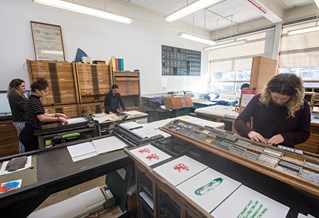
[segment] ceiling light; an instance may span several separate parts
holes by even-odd
[[[210,45],[216,45],[216,42],[211,40],[206,39],[192,35],[184,33],[179,33],[178,36],[182,38],[198,42]]]
[[[34,0],[35,3],[37,3],[62,9],[84,14],[101,18],[118,22],[122,23],[129,24],[133,22],[131,18],[129,18],[113,14],[98,10],[83,6],[67,2],[59,0]]]
[[[237,40],[239,41],[223,42],[225,43],[216,44],[215,46],[204,48],[204,51],[216,49],[221,48],[233,46],[242,44],[247,43],[247,40]]]
[[[183,8],[165,17],[165,20],[169,22],[172,22],[177,20],[185,16],[195,12],[204,8],[206,8],[222,0],[199,0],[195,2],[186,6]]]
[[[317,31],[319,30],[319,26],[314,26],[312,27],[301,29],[296,30],[288,31],[287,35],[294,35],[304,33],[312,32]]]
[[[314,0],[318,8],[319,8],[319,0]]]

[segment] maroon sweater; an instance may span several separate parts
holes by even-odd
[[[277,134],[281,134],[284,139],[283,145],[291,147],[295,147],[293,146],[304,142],[309,138],[310,134],[310,108],[307,102],[304,100],[304,106],[299,110],[295,113],[295,117],[288,117],[288,111],[286,106],[279,106],[271,103],[267,106],[263,104],[259,101],[261,95],[255,95],[252,99],[248,104],[244,110],[237,118],[235,121],[235,128],[240,135],[244,137],[248,137],[248,133],[253,130],[261,134],[264,138],[268,139]],[[253,128],[248,127],[246,124],[251,117],[253,121]]]

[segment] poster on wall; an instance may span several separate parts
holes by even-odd
[[[61,28],[60,26],[56,25],[31,21],[31,27],[34,47],[35,53],[35,59],[38,60],[61,61],[65,61],[64,49],[63,44]]]

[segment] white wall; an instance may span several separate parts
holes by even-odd
[[[175,90],[189,90],[195,87],[203,88],[207,76],[208,66],[208,53],[201,50],[205,45],[193,42],[183,39],[177,37],[178,33],[182,31],[191,32],[192,28],[186,26],[181,23],[167,24],[156,13],[152,14],[150,12],[142,11],[137,7],[133,6],[128,7],[122,1],[110,0],[114,8],[119,7],[122,15],[126,15],[133,18],[134,22],[130,25],[123,24],[83,15],[63,10],[36,4],[31,0],[1,0],[0,15],[0,22],[1,26],[0,37],[0,74],[2,78],[0,81],[0,90],[6,90],[9,83],[13,78],[20,78],[25,80],[29,87],[29,82],[27,68],[25,62],[26,58],[34,61],[35,57],[31,32],[30,21],[34,21],[53,24],[60,25],[62,29],[64,48],[67,61],[73,61],[76,54],[77,48],[81,48],[91,57],[96,60],[109,60],[111,56],[121,57],[124,58],[125,70],[132,70],[139,69],[141,73],[141,90],[142,94],[148,94],[165,92]],[[162,77],[161,72],[161,45],[165,45],[195,50],[202,51],[202,64],[200,77],[190,76],[170,76]]]

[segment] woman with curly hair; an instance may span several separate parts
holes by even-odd
[[[286,146],[293,147],[297,144],[305,142],[310,137],[310,108],[307,101],[304,98],[304,88],[302,80],[294,74],[278,74],[269,81],[263,93],[253,97],[244,110],[237,118],[235,121],[235,129],[241,136],[246,137],[254,141],[275,145],[281,144]],[[252,117],[252,128],[246,124]]]
[[[27,100],[27,99],[24,93],[25,91],[25,81],[24,81],[20,79],[13,79],[9,84],[8,90],[7,92],[7,96],[9,103],[11,111],[13,122],[13,124],[17,131],[18,137],[25,124],[25,104]],[[20,140],[19,143],[19,153],[23,153],[25,151],[24,146],[21,142]]]
[[[25,126],[21,132],[19,136],[20,141],[25,145],[25,151],[30,151],[38,149],[38,136],[34,135],[34,131],[41,128],[41,123],[56,122],[60,122],[67,123],[67,115],[60,113],[45,113],[44,108],[40,100],[41,96],[43,99],[48,93],[49,86],[47,81],[43,78],[37,78],[31,85],[31,95],[28,99],[25,106],[25,114],[26,122]]]

